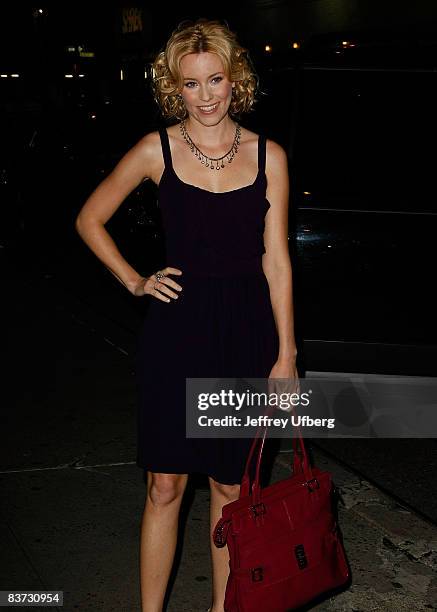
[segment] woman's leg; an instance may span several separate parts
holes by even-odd
[[[212,594],[213,598],[211,612],[224,612],[224,601],[226,584],[229,573],[229,555],[227,547],[218,548],[214,545],[212,537],[213,531],[221,515],[223,505],[235,500],[239,497],[240,484],[230,485],[222,484],[209,477],[211,495],[210,518],[210,537],[211,555],[213,575],[213,590]]]
[[[179,512],[188,477],[186,474],[168,474],[147,472],[147,493],[141,528],[140,555],[140,575],[142,612],[161,612],[165,594],[175,554],[177,539]]]

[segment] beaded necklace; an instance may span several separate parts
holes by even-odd
[[[222,156],[217,158],[213,158],[203,153],[193,142],[186,129],[185,120],[182,120],[180,124],[180,128],[183,138],[187,143],[191,150],[203,165],[208,168],[219,170],[225,167],[224,162],[226,158],[228,163],[231,163],[237,152],[240,143],[241,131],[240,125],[236,122],[236,130],[234,140],[231,148],[227,153]]]

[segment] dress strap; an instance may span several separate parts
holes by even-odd
[[[265,172],[266,152],[266,138],[264,134],[260,134],[258,140],[258,165],[259,173],[261,174]]]
[[[159,132],[161,140],[161,145],[163,154],[164,162],[166,167],[171,168],[172,166],[172,160],[170,147],[168,135],[167,131],[165,127],[159,128]]]

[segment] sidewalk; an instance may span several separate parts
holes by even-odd
[[[143,472],[135,465],[136,408],[133,369],[134,330],[139,320],[132,319],[130,326],[121,327],[60,288],[55,278],[31,277],[8,296],[17,306],[11,311],[10,328],[14,342],[8,356],[12,369],[9,379],[17,404],[12,408],[3,402],[3,414],[8,417],[0,450],[0,538],[0,590],[64,590],[64,611],[139,612],[139,530],[145,495]],[[312,609],[319,611],[360,612],[437,610],[437,529],[405,509],[313,447],[313,455],[317,465],[331,471],[346,504],[339,507],[339,518],[353,574],[352,588]],[[192,479],[185,499],[181,537],[183,544],[167,612],[206,612],[211,592],[208,512],[209,494],[201,479]],[[272,477],[274,481],[288,476],[291,457],[287,451],[277,456]]]

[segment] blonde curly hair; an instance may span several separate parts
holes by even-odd
[[[180,69],[180,60],[186,55],[192,53],[210,52],[218,55],[222,62],[227,79],[235,84],[229,110],[229,114],[234,117],[239,117],[241,113],[250,111],[256,101],[255,97],[258,90],[259,80],[247,50],[238,43],[235,33],[230,30],[228,26],[217,20],[209,20],[202,18],[196,21],[182,21],[172,33],[164,50],[159,53],[152,64],[152,89],[154,98],[165,118],[182,120],[188,115],[180,93],[183,86],[183,76]]]

